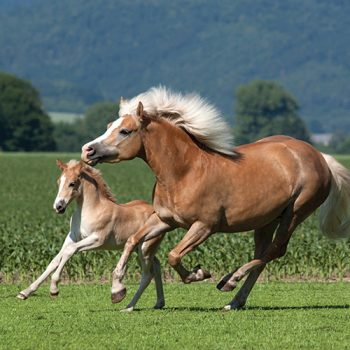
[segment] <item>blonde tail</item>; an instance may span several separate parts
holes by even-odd
[[[326,154],[322,154],[327,163],[332,175],[331,189],[328,197],[324,203],[320,206],[319,222],[321,231],[330,238],[343,238],[350,237],[350,171],[338,162],[331,156]]]

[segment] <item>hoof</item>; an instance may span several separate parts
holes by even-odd
[[[243,305],[235,301],[230,304],[226,305],[223,307],[223,311],[236,311],[244,309],[244,305]]]
[[[207,270],[202,269],[200,265],[197,265],[193,270],[193,271],[198,279],[198,280],[202,280],[206,279],[211,278],[211,273]]]
[[[233,274],[232,272],[221,279],[221,281],[217,284],[216,288],[221,291],[225,292],[232,291],[236,286],[236,284],[234,283],[228,283]]]
[[[59,291],[55,292],[51,292],[50,290],[50,295],[52,298],[56,298],[59,294]]]
[[[128,308],[121,309],[120,312],[127,313],[129,313],[133,311],[134,309],[134,307],[126,307]]]
[[[116,293],[112,293],[111,296],[111,300],[113,304],[119,303],[120,302],[125,298],[126,294],[126,288],[123,288],[123,289],[119,291]]]
[[[163,303],[157,304],[155,305],[153,309],[156,310],[160,310],[164,308],[165,304],[164,301]]]
[[[25,300],[29,297],[28,296],[21,292],[17,294],[17,298],[21,300]]]

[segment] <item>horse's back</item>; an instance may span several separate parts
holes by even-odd
[[[322,154],[311,145],[303,141],[291,137],[280,135],[267,137],[251,144],[238,147],[238,151],[243,154],[243,158],[246,157],[248,162],[261,160],[265,159],[265,164],[276,164],[275,169],[279,168],[282,175],[288,179],[288,181],[293,188],[293,193],[304,193],[310,196],[320,197],[321,203],[327,196],[329,191],[331,179],[331,174],[328,166]],[[273,178],[279,172],[275,170],[269,174]]]

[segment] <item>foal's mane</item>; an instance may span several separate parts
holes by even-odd
[[[108,185],[107,185],[102,176],[100,171],[86,164],[83,164],[81,170],[81,174],[83,178],[90,182],[94,184],[97,189],[98,189],[102,196],[116,204],[116,200]],[[75,160],[70,160],[67,164],[69,168],[70,167],[80,166],[81,163]]]
[[[205,101],[202,97],[197,94],[188,94],[184,95],[174,92],[164,87],[154,87],[143,93],[129,100],[121,100],[119,114],[122,117],[128,114],[135,115],[139,101],[141,101],[145,110],[150,117],[156,118],[161,117],[166,119],[175,125],[184,129],[198,141],[210,149],[231,156],[235,155],[233,148],[233,138],[230,127],[224,120],[216,108]]]
[[[96,182],[96,186],[102,195],[102,196],[116,204],[116,200],[112,192],[107,184],[104,180],[102,176],[100,171],[88,165],[84,165],[82,169],[82,175],[85,173],[89,176]]]

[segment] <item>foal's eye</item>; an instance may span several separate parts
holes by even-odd
[[[121,129],[119,133],[124,136],[129,136],[127,135],[131,134],[132,131],[124,128],[125,129]]]
[[[70,182],[69,185],[69,187],[75,187],[76,182],[75,184],[75,182]]]

